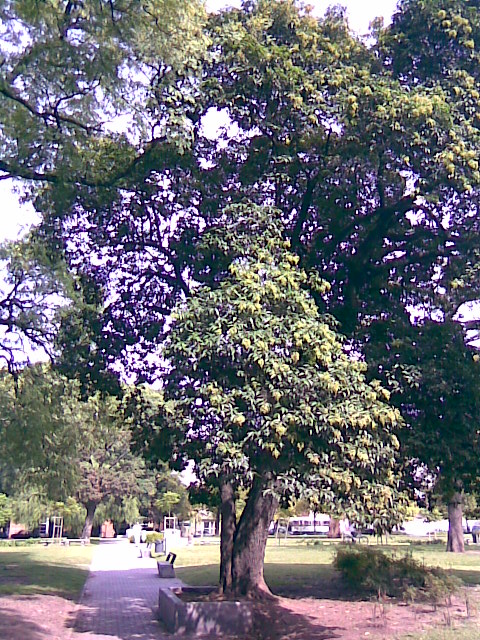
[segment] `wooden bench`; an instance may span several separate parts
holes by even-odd
[[[38,541],[45,546],[59,544],[63,546],[68,546],[71,544],[79,544],[81,545],[90,544],[90,541],[85,539],[80,539],[58,538],[42,538]]]
[[[90,544],[90,541],[87,539],[72,539],[66,538],[62,540],[62,544],[66,546],[69,546],[73,544],[78,544],[82,546],[87,545],[85,544]]]

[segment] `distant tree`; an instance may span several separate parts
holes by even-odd
[[[160,524],[162,524],[164,516],[175,516],[180,520],[188,520],[192,508],[190,502],[187,488],[181,481],[177,474],[171,471],[165,463],[159,462],[156,469],[153,471],[154,489],[150,498],[148,508],[149,517]]]
[[[141,480],[147,475],[143,458],[130,451],[130,430],[124,419],[121,403],[114,399],[103,398],[98,395],[82,401],[76,384],[57,375],[41,364],[23,370],[15,382],[6,374],[2,380],[2,390],[9,402],[2,428],[2,457],[9,459],[17,471],[14,488],[21,485],[36,487],[48,500],[65,500],[72,496],[86,508],[86,514],[82,537],[90,537],[96,509],[101,504],[113,499],[119,503],[128,496],[136,496],[142,491]]]
[[[466,494],[478,492],[480,485],[480,475],[478,471],[478,453],[480,449],[480,436],[478,428],[478,417],[480,413],[480,363],[476,354],[465,342],[464,332],[459,323],[443,317],[437,321],[425,319],[414,324],[407,323],[405,333],[396,332],[395,350],[389,354],[381,350],[381,368],[392,389],[392,402],[401,409],[407,423],[401,435],[404,458],[408,461],[405,482],[414,490],[420,490],[422,494],[434,491],[448,507],[449,529],[447,550],[457,552],[464,551],[462,507]]]
[[[12,514],[12,508],[11,503],[8,497],[4,494],[0,492],[0,527],[5,526],[10,521]]]

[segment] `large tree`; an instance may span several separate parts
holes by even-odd
[[[208,32],[213,44],[205,57],[202,82],[193,82],[192,74],[176,74],[176,103],[171,100],[171,79],[159,79],[156,89],[157,102],[184,119],[189,144],[180,150],[167,140],[159,141],[149,162],[138,163],[115,184],[122,189],[80,186],[58,214],[51,216],[59,197],[54,188],[46,191],[37,206],[49,211],[43,231],[56,248],[59,244],[85,292],[86,308],[67,322],[63,347],[74,345],[71,367],[111,366],[119,356],[132,368],[150,377],[147,357],[133,358],[132,351],[145,356],[158,346],[164,321],[176,299],[189,290],[189,276],[196,271],[195,238],[216,220],[224,206],[246,198],[259,204],[274,203],[303,267],[319,267],[330,282],[329,306],[347,332],[365,340],[365,323],[386,314],[395,316],[407,306],[421,303],[431,294],[435,275],[445,258],[465,263],[476,229],[471,207],[479,177],[475,157],[477,131],[473,105],[475,91],[469,79],[453,87],[400,73],[391,61],[398,54],[380,29],[378,46],[368,47],[350,34],[342,12],[332,11],[319,21],[290,1],[245,3],[242,11],[227,11],[210,19]],[[212,139],[203,117],[213,114],[211,109],[221,110],[231,124]]]
[[[111,184],[151,152],[158,138],[173,134],[178,123],[168,121],[163,105],[156,105],[156,85],[162,80],[168,83],[170,76],[195,69],[197,53],[206,45],[202,29],[204,10],[200,3],[190,0],[109,0],[74,2],[64,0],[39,4],[32,0],[8,0],[0,7],[2,68],[0,90],[0,171],[2,177],[23,178],[38,183],[48,183],[57,190],[58,198],[68,198],[77,183],[93,186]],[[175,84],[170,86],[174,101]]]
[[[206,279],[173,314],[171,328],[163,354],[169,367],[164,389],[166,427],[172,431],[173,455],[184,461],[194,460],[196,474],[205,483],[219,487],[222,517],[220,589],[254,597],[267,590],[263,577],[264,552],[270,524],[281,497],[314,494],[326,509],[344,513],[360,524],[371,523],[379,532],[389,528],[399,519],[395,453],[399,443],[392,431],[400,421],[399,413],[387,404],[388,393],[377,383],[366,384],[364,363],[345,353],[332,320],[321,316],[313,299],[304,288],[309,285],[306,273],[297,267],[298,257],[290,252],[275,210],[248,205],[235,205],[224,211],[220,226],[206,233],[197,249],[203,258]],[[246,492],[246,503],[237,522],[234,501],[240,488]],[[321,294],[327,294],[328,284],[312,274],[310,284]],[[220,266],[212,283],[209,270],[216,262]]]
[[[73,292],[70,278],[62,261],[46,257],[43,246],[27,237],[23,241],[6,243],[0,247],[0,266],[2,273],[0,284],[0,367],[8,369],[13,375],[31,360],[31,356],[44,358],[53,355],[53,348],[59,320],[59,311]]]
[[[209,18],[206,30],[211,43],[200,65],[159,65],[141,116],[160,125],[148,145],[140,134],[137,149],[131,139],[85,131],[70,122],[59,127],[47,112],[42,115],[55,130],[76,130],[75,154],[58,154],[66,173],[52,179],[45,173],[36,206],[45,218],[40,234],[52,252],[64,254],[84,301],[66,317],[59,341],[67,371],[83,372],[86,384],[111,382],[101,372],[123,365],[144,380],[161,376],[154,355],[159,353],[166,319],[177,300],[187,294],[201,267],[196,254],[197,236],[217,222],[224,206],[247,199],[258,204],[273,203],[303,268],[318,268],[332,286],[325,301],[346,332],[363,349],[377,349],[375,324],[389,322],[391,341],[406,310],[421,307],[424,314],[436,318],[437,295],[443,280],[477,262],[479,171],[477,156],[479,134],[477,76],[479,17],[467,0],[404,0],[390,27],[375,26],[369,45],[350,34],[343,12],[336,8],[319,20],[291,1],[259,0]],[[204,123],[221,110],[228,125],[215,137]],[[38,181],[39,176],[12,165],[7,173]],[[472,284],[457,303],[478,298],[477,286]],[[221,265],[211,264],[212,281]],[[24,81],[25,93],[32,84]]]

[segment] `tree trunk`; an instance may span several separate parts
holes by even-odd
[[[81,536],[82,539],[90,539],[93,525],[93,521],[95,513],[97,507],[97,503],[93,502],[89,502],[84,505],[86,507],[87,511],[86,517],[84,525]]]
[[[269,527],[278,505],[278,501],[273,495],[264,493],[265,489],[272,486],[268,479],[257,476],[254,480],[252,488],[248,496],[245,507],[238,524],[234,542],[232,572],[232,585],[230,591],[236,594],[253,598],[264,598],[272,595],[264,580],[264,559]]]
[[[464,546],[464,540],[462,516],[463,516],[463,497],[460,493],[456,492],[451,498],[448,504],[448,513],[449,525],[447,545],[447,552],[463,553],[465,551]]]
[[[332,517],[330,518],[328,536],[330,538],[340,538],[341,536],[340,525],[340,521],[336,518]]]
[[[234,543],[234,538],[236,527],[235,493],[232,485],[228,482],[220,481],[220,490],[221,504],[220,508],[221,518],[220,560],[220,593],[230,591],[232,587],[232,567]]]

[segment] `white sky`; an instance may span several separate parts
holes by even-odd
[[[396,0],[305,0],[303,4],[312,6],[315,15],[321,16],[330,5],[341,5],[346,6],[351,28],[356,32],[360,34],[367,34],[369,23],[376,17],[383,16],[388,24],[398,1]],[[208,10],[215,11],[225,7],[241,7],[241,0],[206,0],[206,5]]]

